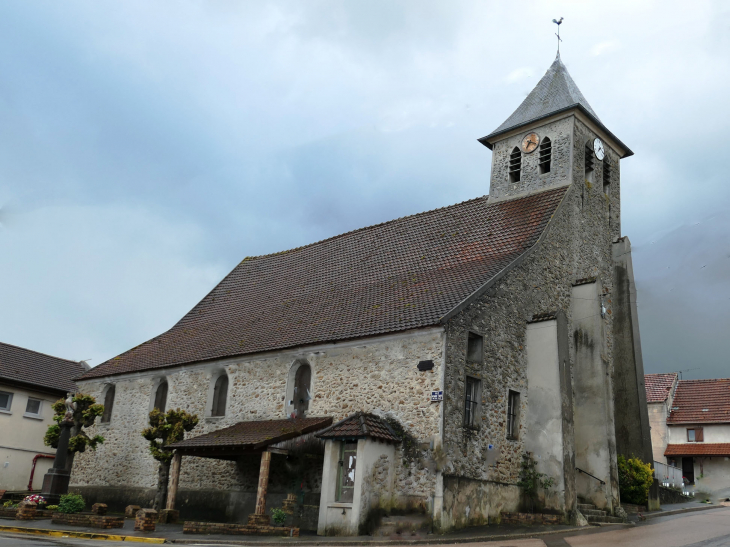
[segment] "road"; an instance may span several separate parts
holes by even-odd
[[[459,547],[646,547],[730,547],[730,507],[706,511],[696,512],[650,519],[633,527],[626,527],[610,529],[591,528],[583,532],[561,535],[544,536],[538,539],[502,540],[494,542],[459,544]],[[0,534],[0,547],[67,547],[71,546],[90,547],[129,547],[131,543],[121,542],[39,537],[13,534]],[[198,546],[206,545],[203,539]],[[327,544],[328,547],[338,547],[334,544]]]

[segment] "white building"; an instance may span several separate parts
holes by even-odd
[[[49,425],[54,424],[52,404],[69,393],[78,390],[72,380],[89,369],[82,363],[54,357],[8,344],[0,343],[0,490],[40,490],[44,475],[53,464],[55,450],[44,445],[44,436]]]
[[[694,380],[679,380],[670,408],[667,420],[667,444],[664,453],[670,465],[675,465],[681,469],[690,490],[725,497],[730,493],[730,378],[724,379]]]

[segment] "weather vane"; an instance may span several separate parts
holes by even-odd
[[[554,19],[551,21],[557,25],[558,25],[558,31],[556,35],[558,39],[558,54],[559,56],[559,51],[560,43],[562,40],[560,37],[560,26],[562,23],[564,18],[562,17],[561,16],[559,20]]]

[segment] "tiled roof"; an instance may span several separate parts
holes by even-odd
[[[645,375],[645,386],[647,403],[665,402],[669,395],[670,391],[676,380],[678,375],[677,373],[666,373],[662,374],[649,374]]]
[[[697,443],[668,444],[664,454],[666,456],[730,456],[730,443],[709,443],[695,442]]]
[[[386,421],[375,415],[367,413],[359,412],[335,424],[315,436],[322,438],[363,438],[367,437],[389,442],[399,443],[400,440]]]
[[[47,389],[63,392],[75,392],[77,387],[72,380],[82,374],[86,369],[81,363],[52,356],[0,342],[0,378],[34,385]]]
[[[519,198],[492,203],[485,197],[354,231],[303,247],[271,255],[244,259],[228,276],[170,330],[90,370],[82,379],[87,379],[199,361],[400,331],[433,325],[536,243],[566,192],[565,186]]]
[[[323,429],[332,423],[332,417],[309,417],[304,418],[239,422],[235,425],[175,443],[169,446],[174,448],[185,449],[197,449],[234,447],[240,449],[256,450],[295,437]]]
[[[691,380],[679,380],[672,404],[670,414],[667,420],[667,424],[696,423],[730,423],[730,378],[725,379]]]
[[[493,132],[478,140],[490,148],[496,137],[513,129],[525,126],[555,114],[575,108],[579,108],[594,122],[626,150],[624,157],[634,154],[604,126],[569,74],[558,53],[553,63],[534,88],[514,112]]]

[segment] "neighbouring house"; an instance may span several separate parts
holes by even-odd
[[[679,379],[677,373],[665,373],[661,374],[645,374],[645,381],[646,397],[651,430],[651,437],[654,460],[658,462],[666,464],[668,459],[664,455],[668,441],[668,427],[667,422]]]
[[[54,424],[52,404],[70,392],[76,392],[77,388],[72,379],[89,370],[85,363],[63,359],[0,342],[0,490],[40,490],[44,475],[52,465],[55,451],[43,443],[44,436],[49,425]]]
[[[724,379],[694,380],[680,380],[676,386],[676,390],[669,406],[669,414],[666,420],[666,446],[664,452],[668,463],[681,469],[689,490],[727,497],[730,493],[730,378]]]
[[[426,512],[440,529],[483,523],[520,509],[524,501],[518,482],[523,456],[530,455],[555,482],[539,503],[572,522],[580,499],[613,513],[620,503],[616,455],[636,448],[651,458],[630,244],[621,233],[620,160],[633,153],[599,120],[558,57],[531,93],[498,129],[478,140],[492,152],[490,195],[361,229],[295,249],[245,259],[171,329],[94,368],[77,380],[81,389],[114,407],[93,429],[107,440],[94,452],[76,456],[70,488],[117,509],[127,504],[150,505],[157,479],[157,467],[141,434],[151,409],[183,408],[200,416],[200,425],[176,446],[168,505],[179,509],[183,519],[267,523],[267,509],[296,502],[298,525],[325,534],[358,534],[378,505]]]

